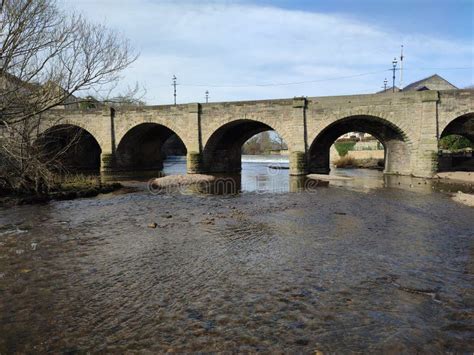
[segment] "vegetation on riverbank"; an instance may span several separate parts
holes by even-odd
[[[355,146],[356,142],[357,141],[350,140],[352,141],[341,141],[334,143],[334,145],[338,153],[341,158],[345,157],[350,150]]]
[[[107,193],[115,191],[123,187],[120,183],[102,183],[99,176],[94,176],[75,174],[76,175],[56,176],[54,182],[48,190],[35,194],[10,189],[0,186],[0,205],[30,204],[47,202],[53,200],[69,200],[84,197],[91,197],[96,196],[101,193]]]
[[[347,152],[346,154],[335,161],[334,160],[334,164],[336,168],[340,168],[353,167],[355,164],[355,159],[352,157],[347,155]]]
[[[278,150],[286,150],[287,146],[280,136],[278,136],[274,131],[271,135],[270,132],[266,131],[256,135],[249,139],[242,147],[242,153],[249,155],[266,155],[271,153],[271,151]]]
[[[335,161],[333,163],[336,168],[357,168],[376,169],[381,170],[384,166],[384,160],[382,159],[368,158],[370,159],[356,159],[351,156],[346,154]]]
[[[454,135],[449,135],[440,139],[439,144],[441,149],[452,151],[454,151],[469,148],[474,149],[474,142],[472,142],[468,139],[462,136],[456,135],[452,134]]]

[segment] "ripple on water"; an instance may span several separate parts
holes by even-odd
[[[0,352],[133,351],[266,351],[309,352],[315,351],[472,351],[472,276],[473,210],[453,203],[441,195],[426,195],[390,190],[366,193],[330,188],[311,193],[267,195],[245,194],[239,197],[151,196],[142,191],[105,199],[98,198],[59,202],[39,207],[23,206],[1,211],[0,223],[8,225],[0,233]],[[28,233],[9,232],[24,228],[28,222]],[[159,225],[154,230],[146,226],[153,220]]]

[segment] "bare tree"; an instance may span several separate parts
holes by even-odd
[[[135,60],[136,56],[127,40],[102,25],[89,23],[81,15],[67,14],[58,7],[54,0],[3,0],[1,4],[0,23],[0,183],[11,189],[23,189],[27,186],[40,193],[47,186],[51,176],[50,162],[57,160],[64,148],[45,159],[36,143],[38,137],[42,114],[49,110],[59,107],[78,106],[80,101],[75,95],[87,92],[110,92],[116,87],[121,71]],[[69,144],[75,143],[73,138]]]
[[[259,154],[267,154],[273,150],[280,150],[287,149],[286,145],[282,138],[274,131],[264,131],[254,136],[244,143],[242,148],[243,154],[248,154],[252,155]]]
[[[281,136],[277,134],[273,134],[275,135],[272,138],[272,142],[274,146],[274,149],[284,150],[288,149],[287,145],[286,144]]]

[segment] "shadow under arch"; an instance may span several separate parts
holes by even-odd
[[[462,136],[468,139],[472,142],[474,142],[474,112],[468,113],[460,116],[451,121],[443,130],[441,133],[440,138],[446,137],[446,136],[454,134]]]
[[[474,146],[474,111],[460,116],[452,120],[443,130],[440,135],[440,142],[438,158],[438,171],[474,171],[474,156],[472,150]],[[446,152],[442,149],[444,139],[452,135],[462,136],[471,142],[471,151],[463,150],[457,150],[457,152],[455,147],[452,152]],[[454,147],[453,141],[449,144]]]
[[[36,140],[34,145],[39,155],[39,159],[55,170],[62,171],[87,172],[98,172],[100,169],[100,158],[102,150],[96,138],[90,132],[83,128],[73,124],[60,124],[49,128],[40,134]]]
[[[380,117],[367,115],[353,115],[338,120],[325,127],[316,137],[313,141],[308,151],[308,171],[311,173],[317,173],[328,174],[330,171],[330,146],[341,136],[350,132],[361,132],[370,134],[380,141],[384,147],[385,173],[409,174],[410,168],[410,143],[406,134],[398,127],[392,123]]]
[[[181,153],[186,156],[187,151],[186,147],[181,138],[171,129],[161,124],[155,123],[141,123],[129,129],[121,139],[117,147],[115,154],[115,169],[121,171],[134,171],[157,170],[162,170],[163,166],[163,160],[166,159],[167,153],[177,154]],[[163,150],[164,145],[167,149]]]
[[[241,169],[241,163],[242,147],[245,142],[256,134],[266,131],[274,131],[279,134],[274,128],[262,122],[249,119],[239,119],[226,123],[215,130],[208,140],[203,150],[203,163],[206,171],[212,173],[240,173]]]

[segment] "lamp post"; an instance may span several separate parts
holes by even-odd
[[[210,91],[206,90],[205,95],[206,103],[208,103],[209,96],[209,92]]]
[[[401,45],[400,66],[400,75],[399,86],[402,91],[403,88],[403,62],[404,58],[403,51],[404,47],[405,46]]]
[[[177,79],[175,75],[173,75],[172,80],[173,80],[173,84],[172,84],[174,88],[174,105],[176,105],[176,99],[177,95],[176,93]]]
[[[387,85],[388,81],[386,77],[384,80],[384,93],[387,89]]]
[[[392,60],[393,70],[393,78],[392,76],[393,81],[392,88],[392,92],[395,92],[395,73],[397,64],[397,60],[395,57],[393,61]]]

